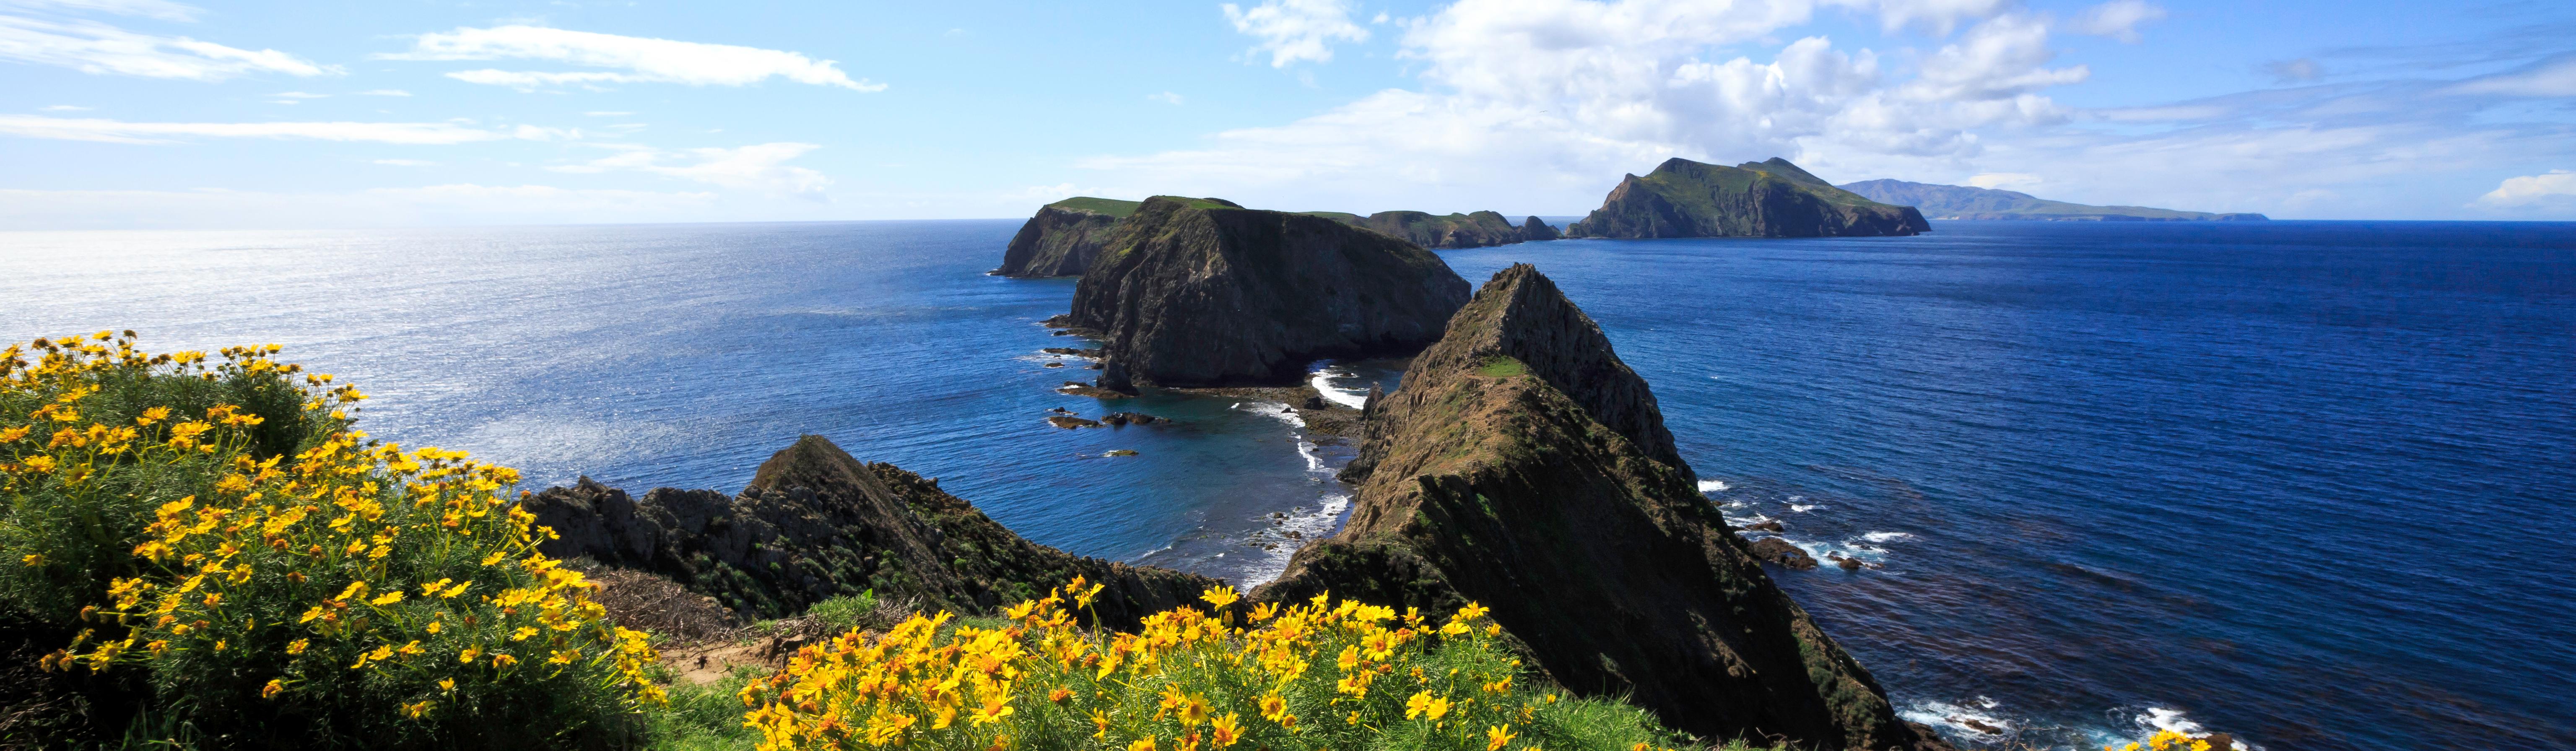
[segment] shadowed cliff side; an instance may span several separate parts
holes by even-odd
[[[1406,354],[1438,338],[1444,321],[1469,298],[1469,285],[1435,255],[1411,243],[1316,216],[1247,209],[1223,201],[1159,196],[1146,201],[1121,227],[1077,285],[1070,314],[1073,325],[1099,334],[1103,342],[1102,388],[1130,389],[1137,385],[1194,386],[1294,382],[1314,358]]]
[[[1311,212],[1307,213],[1396,237],[1427,249],[1458,249],[1495,246],[1522,242],[1528,238],[1502,215],[1492,211],[1478,211],[1466,214],[1434,215],[1419,211],[1383,211],[1363,217],[1353,214],[1334,212]]]
[[[1528,216],[1520,229],[1524,241],[1534,242],[1539,241],[1550,241],[1560,239],[1563,235],[1558,229],[1534,216]]]
[[[1497,274],[1450,322],[1445,337],[1416,358],[1397,392],[1369,401],[1361,453],[1343,476],[1359,486],[1356,507],[1342,532],[1298,551],[1281,578],[1255,592],[1258,599],[1293,600],[1324,591],[1429,609],[1478,600],[1566,688],[1599,697],[1626,694],[1673,726],[1717,738],[1786,739],[1802,747],[1833,749],[1942,748],[1929,732],[1899,721],[1876,682],[1775,585],[1697,490],[1691,469],[1676,455],[1648,386],[1618,359],[1597,326],[1531,266],[1517,265]]]
[[[1623,239],[1701,237],[1790,237],[1912,235],[1931,230],[1929,225],[1914,207],[1882,204],[1831,185],[1781,158],[1727,168],[1673,157],[1645,176],[1628,175],[1609,193],[1601,207],[1566,229],[1565,236]]]
[[[560,557],[588,556],[605,564],[660,573],[741,613],[773,618],[798,614],[819,600],[873,589],[882,598],[917,598],[921,607],[976,613],[1036,596],[1079,575],[1105,587],[1094,606],[1104,623],[1132,628],[1143,616],[1193,601],[1204,589],[1222,583],[1209,577],[1078,556],[1025,540],[928,480],[889,464],[860,462],[821,436],[807,435],[761,464],[751,484],[735,497],[708,490],[655,489],[639,500],[584,478],[575,487],[552,487],[526,500],[525,507],[561,536],[540,546],[540,551]]]
[[[1046,205],[1024,224],[1008,245],[1001,265],[990,274],[1017,277],[1077,276],[1083,273],[1122,219],[1132,214],[1139,202],[1083,197],[1076,197]]]

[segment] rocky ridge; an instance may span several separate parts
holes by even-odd
[[[1359,487],[1349,521],[1337,535],[1299,550],[1281,578],[1257,590],[1256,598],[1293,601],[1321,592],[1428,610],[1481,601],[1552,679],[1581,694],[1626,695],[1673,726],[1713,738],[1785,739],[1801,747],[1836,749],[1940,748],[1929,732],[1898,720],[1878,684],[1777,587],[1697,488],[1691,469],[1677,456],[1648,386],[1618,359],[1598,327],[1531,266],[1517,265],[1497,274],[1449,323],[1444,338],[1418,356],[1398,391],[1368,401],[1361,452],[1344,476]]]
[[[1727,168],[1673,157],[1642,178],[1630,173],[1609,193],[1601,207],[1567,228],[1564,236],[1624,239],[1702,237],[1787,237],[1913,235],[1931,228],[1914,207],[1883,204],[1831,185],[1781,158]]]
[[[1497,212],[1481,211],[1465,214],[1434,215],[1419,211],[1386,211],[1365,216],[1336,212],[1305,212],[1408,241],[1428,249],[1457,249],[1496,246],[1535,240],[1552,240],[1557,238],[1551,227],[1545,237],[1535,237]]]
[[[1077,197],[1043,206],[1015,235],[1007,247],[1002,265],[989,273],[993,275],[1020,277],[1078,276],[1084,272],[1103,244],[1115,231],[1120,221],[1133,213],[1139,202],[1083,197]]]
[[[1211,386],[1293,382],[1303,377],[1305,365],[1318,358],[1406,354],[1440,337],[1442,323],[1469,298],[1469,285],[1435,255],[1408,242],[1316,216],[1247,209],[1223,201],[1160,196],[1147,200],[1120,228],[1076,286],[1068,320],[1071,330],[1099,336],[1104,354],[1098,387],[1125,391],[1139,386]]]
[[[1194,601],[1200,592],[1223,582],[1208,577],[1075,555],[1025,540],[929,480],[889,464],[860,462],[823,437],[807,435],[761,464],[749,486],[735,496],[709,490],[654,489],[639,499],[584,478],[572,487],[552,487],[525,500],[525,508],[560,537],[540,544],[541,552],[563,558],[589,557],[604,565],[657,573],[747,616],[773,618],[796,615],[822,599],[874,590],[880,598],[911,599],[924,608],[976,613],[1040,595],[1078,575],[1106,587],[1094,606],[1104,623],[1131,629],[1146,615]]]
[[[2259,213],[2222,213],[2185,211],[2136,206],[2095,206],[2043,199],[2016,191],[1882,179],[1845,184],[1841,188],[1882,203],[1914,206],[1927,216],[1941,219],[2075,221],[2268,221],[2268,217]]]

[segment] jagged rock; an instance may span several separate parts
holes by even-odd
[[[1302,408],[1309,410],[1320,410],[1327,409],[1329,405],[1325,399],[1320,395],[1310,395],[1302,402]]]
[[[1045,418],[1049,423],[1057,428],[1072,429],[1089,427],[1094,428],[1103,426],[1103,422],[1078,417],[1062,415],[1056,415]]]
[[[1818,562],[1808,553],[1783,539],[1776,537],[1768,537],[1749,543],[1748,550],[1751,556],[1758,560],[1776,564],[1792,570],[1812,570],[1819,566]]]
[[[860,462],[819,436],[805,436],[761,465],[750,485],[734,497],[708,490],[655,489],[639,500],[585,478],[574,486],[549,488],[524,502],[539,524],[554,528],[561,538],[540,543],[539,550],[561,558],[588,556],[603,564],[658,573],[739,612],[769,618],[795,615],[821,599],[873,589],[880,598],[914,598],[923,606],[976,614],[1038,595],[1079,575],[1106,587],[1095,606],[1106,624],[1132,629],[1144,615],[1182,605],[1221,581],[1203,576],[1078,556],[1027,541],[926,479],[889,464]]]
[[[1409,352],[1438,338],[1442,323],[1469,297],[1468,285],[1434,254],[1406,242],[1314,216],[1245,209],[1224,201],[1160,196],[1148,200],[1129,218],[1076,287],[1071,313],[1077,326],[1100,332],[1106,352],[1099,386],[1124,391],[1139,385],[1216,386],[1243,383],[1287,383],[1303,379],[1306,363],[1318,358],[1376,356]]]
[[[1167,419],[1145,414],[1133,412],[1115,412],[1103,416],[1099,422],[1112,426],[1143,425],[1170,422]]]
[[[1783,525],[1779,520],[1766,520],[1742,527],[1742,531],[1760,531],[1778,533],[1785,531]]]
[[[1060,368],[1065,366],[1060,362],[1047,362],[1042,365],[1042,367],[1056,368]]]
[[[1133,456],[1140,455],[1138,451],[1126,449],[1109,450],[1102,455],[1106,457],[1118,457]]]
[[[1563,235],[1558,229],[1534,216],[1528,216],[1520,230],[1523,241],[1550,241],[1560,239]]]
[[[1647,176],[1628,175],[1610,192],[1601,208],[1566,229],[1566,237],[1638,238],[1719,237],[1723,236],[1782,237],[1913,235],[1931,228],[1914,207],[1881,204],[1829,184],[1782,159],[1725,167],[1676,158],[1664,162]]]
[[[1100,388],[1094,385],[1075,381],[1066,381],[1062,386],[1058,387],[1057,392],[1069,395],[1108,399],[1118,399],[1131,398],[1131,394],[1110,389]]]
[[[1042,348],[1042,352],[1050,354],[1064,355],[1091,358],[1101,357],[1102,350],[1098,348],[1083,348],[1049,347]]]
[[[1304,212],[1309,215],[1322,217],[1402,239],[1424,248],[1451,249],[1486,247],[1523,242],[1525,235],[1500,214],[1492,211],[1479,211],[1467,214],[1434,215],[1419,211],[1384,211],[1364,217],[1343,212]]]
[[[1007,246],[1002,266],[989,273],[996,275],[1019,277],[1077,276],[1083,273],[1122,219],[1134,211],[1137,202],[1079,197],[1045,205],[1024,225]]]
[[[1616,357],[1599,328],[1532,267],[1518,264],[1498,274],[1449,323],[1445,337],[1417,358],[1397,391],[1369,401],[1361,455],[1343,476],[1359,486],[1348,523],[1338,534],[1297,551],[1283,576],[1258,590],[1254,597],[1289,602],[1322,592],[1432,611],[1480,601],[1555,682],[1585,695],[1626,696],[1675,727],[1706,737],[1784,740],[1802,748],[1883,750],[1891,746],[1943,747],[1937,738],[1898,719],[1876,682],[1779,589],[1698,490],[1693,472],[1675,454],[1648,387]]]
[[[1042,320],[1040,324],[1046,328],[1057,329],[1069,328],[1073,325],[1069,314],[1059,314]]]

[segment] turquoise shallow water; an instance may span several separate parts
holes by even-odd
[[[2268,225],[1941,223],[1926,237],[1829,240],[1571,241],[1444,253],[1475,282],[1511,261],[1534,261],[1605,326],[1626,360],[1653,383],[1679,444],[1731,516],[1783,519],[1793,543],[1880,563],[1881,569],[1776,574],[1919,718],[1979,742],[1970,722],[2072,747],[2185,721],[2240,732],[2268,749],[2576,747],[2568,540],[2576,539],[2576,225],[2276,222]],[[25,233],[0,235],[0,339],[132,326],[157,350],[278,341],[293,359],[352,378],[374,395],[364,423],[382,438],[469,450],[550,484],[584,473],[614,485],[738,488],[766,454],[809,432],[932,477],[1030,538],[1079,552],[1259,580],[1283,557],[1272,513],[1310,534],[1330,528],[1343,490],[1328,477],[1348,448],[1316,445],[1273,407],[1221,399],[1152,397],[1117,406],[1176,418],[1174,425],[1064,432],[1041,422],[1050,406],[1097,417],[1103,405],[1050,390],[1087,372],[1038,350],[1070,343],[1035,324],[1065,307],[1071,281],[987,278],[1016,220],[252,233]],[[1365,364],[1339,383],[1356,388],[1394,375]]]

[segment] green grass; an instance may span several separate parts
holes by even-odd
[[[1522,375],[1528,372],[1525,364],[1516,359],[1505,356],[1496,356],[1483,361],[1475,371],[1478,375],[1497,378],[1507,378]]]
[[[1123,219],[1133,214],[1143,202],[1091,197],[1073,197],[1046,205],[1050,207],[1104,214],[1117,218]]]

